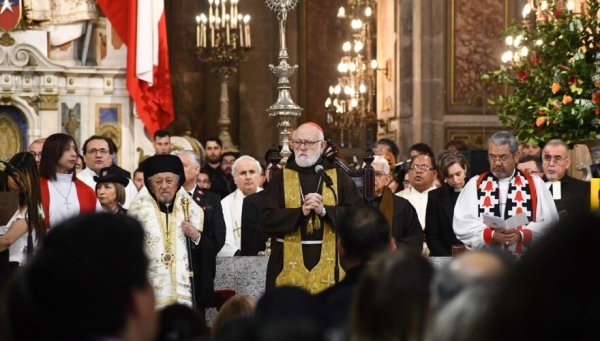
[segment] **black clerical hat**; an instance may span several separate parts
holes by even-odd
[[[94,176],[93,178],[96,183],[101,183],[108,182],[119,183],[126,187],[128,185],[129,181],[123,174],[121,170],[113,166],[109,166],[111,167],[106,167],[101,169],[98,176]]]
[[[183,165],[179,157],[174,155],[155,155],[145,160],[142,165],[143,169],[144,177],[145,182],[148,183],[150,177],[158,173],[166,172],[170,172],[175,174],[179,176],[179,185],[182,186],[185,182],[185,175]]]

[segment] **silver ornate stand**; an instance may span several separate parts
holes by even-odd
[[[278,119],[277,127],[281,129],[280,134],[282,138],[282,149],[280,153],[282,157],[281,164],[285,164],[288,158],[291,154],[289,147],[289,130],[293,118],[300,116],[303,109],[292,101],[290,93],[290,83],[289,78],[298,70],[298,65],[290,66],[288,62],[289,57],[286,45],[286,24],[288,13],[298,4],[299,0],[266,0],[267,6],[276,13],[279,20],[280,48],[279,55],[279,64],[275,66],[270,63],[269,68],[274,75],[278,78],[278,97],[275,103],[267,109],[270,117]]]

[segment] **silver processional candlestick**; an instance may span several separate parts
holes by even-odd
[[[267,6],[276,13],[279,21],[280,48],[279,55],[279,63],[276,67],[270,63],[269,68],[274,75],[278,78],[278,97],[275,103],[267,109],[270,117],[278,119],[277,127],[281,129],[280,134],[282,137],[282,149],[280,153],[282,157],[281,164],[285,164],[291,152],[289,148],[289,129],[291,126],[291,119],[300,116],[303,109],[292,101],[289,89],[291,88],[289,78],[298,70],[298,65],[292,66],[288,64],[289,57],[286,45],[286,24],[288,13],[298,4],[299,0],[266,0]]]

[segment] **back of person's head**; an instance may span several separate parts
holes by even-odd
[[[497,299],[493,304],[493,311],[489,318],[487,326],[487,334],[479,339],[496,340],[597,340],[600,336],[597,325],[600,325],[600,292],[597,279],[598,241],[600,237],[600,212],[582,216],[570,216],[551,228],[533,245],[516,265]]]
[[[139,222],[126,216],[104,213],[77,217],[66,221],[52,229],[41,248],[17,277],[10,289],[8,304],[9,320],[15,340],[37,339],[42,340],[86,340],[94,336],[117,337],[124,331],[128,315],[132,309],[132,297],[135,290],[148,290],[152,293],[147,277],[148,261],[144,251],[144,232]],[[154,312],[152,308],[146,332],[152,335]],[[154,305],[152,294],[146,303]]]
[[[434,271],[429,261],[417,251],[411,248],[400,246],[397,251],[380,255],[376,262],[368,267],[363,274],[356,292],[351,314],[350,331],[351,340],[423,340],[427,326],[430,296],[429,287]]]
[[[302,288],[291,286],[277,287],[268,291],[258,300],[255,311],[255,315],[259,317],[267,323],[279,321],[306,321],[320,325],[322,322],[322,312],[320,304],[317,298]]]
[[[460,255],[453,259],[435,273],[431,287],[433,305],[436,310],[440,309],[464,290],[473,287],[482,287],[491,290],[495,290],[502,286],[510,268],[511,262],[507,257],[499,253],[487,250],[474,250]]]
[[[202,318],[193,308],[183,304],[176,303],[164,307],[160,312],[160,316],[159,329],[156,341],[189,341],[204,335],[208,335],[208,331]]]
[[[343,250],[343,257],[349,259],[363,263],[370,261],[378,254],[387,250],[390,245],[390,228],[385,218],[378,210],[371,207],[354,207],[351,209],[341,209],[339,213],[338,230],[338,236]]]
[[[230,298],[222,305],[214,319],[211,330],[211,334],[215,334],[229,321],[235,318],[242,316],[251,316],[254,312],[255,305],[254,301],[247,296],[243,295],[237,295]]]

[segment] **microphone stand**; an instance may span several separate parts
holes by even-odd
[[[335,245],[335,250],[334,271],[334,282],[337,283],[339,282],[339,262],[338,247],[338,243],[337,220],[337,214],[338,198],[335,190],[334,190],[332,181],[327,174],[323,173],[324,177],[324,181],[326,185],[326,187],[330,189],[333,194],[334,198],[335,206],[335,210],[333,218]]]
[[[186,241],[188,260],[188,269],[190,280],[191,293],[192,303],[192,308],[197,309],[195,285],[193,266],[192,245],[192,241],[190,236],[186,236]],[[189,207],[189,202],[187,197],[181,198],[181,203],[185,221],[190,222]]]

